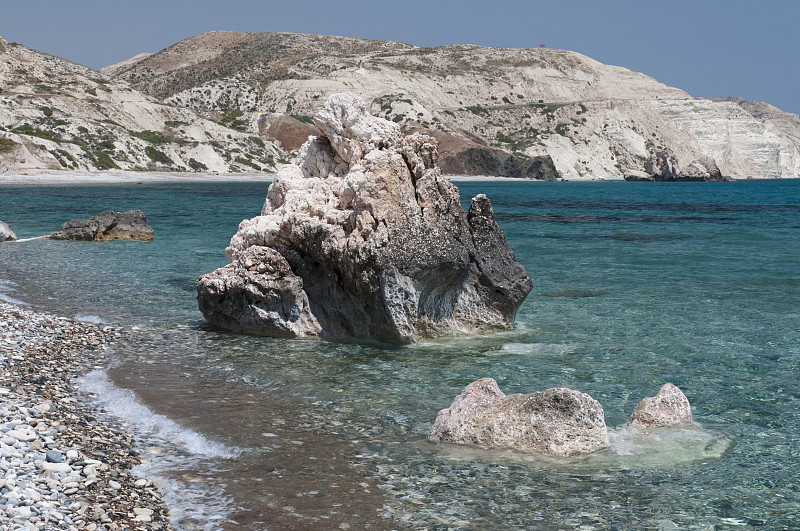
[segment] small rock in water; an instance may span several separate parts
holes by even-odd
[[[645,398],[637,404],[628,422],[628,426],[639,429],[666,427],[676,425],[698,426],[693,422],[690,403],[681,390],[670,382],[662,386],[656,396]]]
[[[483,378],[468,385],[454,401],[450,407],[439,412],[430,433],[429,440],[436,442],[449,442],[474,445],[484,448],[508,448],[525,452],[564,457],[589,453],[608,447],[608,435],[602,406],[589,395],[566,388],[554,388],[525,395],[519,394],[505,396],[493,378]]]

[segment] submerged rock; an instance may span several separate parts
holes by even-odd
[[[483,194],[474,198],[467,214],[461,207],[457,188],[440,174],[436,139],[420,134],[404,137],[395,123],[368,115],[364,102],[352,94],[333,94],[314,119],[321,133],[303,144],[297,163],[283,167],[271,185],[261,215],[242,222],[225,252],[231,264],[198,279],[198,305],[208,322],[227,329],[272,336],[321,336],[374,338],[400,343],[455,333],[476,333],[511,328],[517,309],[531,289],[531,280],[516,259],[494,217],[490,202]]]
[[[645,398],[637,404],[628,422],[628,426],[639,429],[666,427],[676,425],[697,425],[693,422],[690,403],[682,391],[671,383],[667,383],[662,386],[656,396]]]
[[[62,225],[61,230],[50,235],[49,239],[66,240],[102,241],[107,240],[128,240],[151,241],[153,237],[153,229],[147,225],[144,213],[138,210],[124,212],[104,211],[86,220],[71,220]]]
[[[504,395],[493,378],[483,378],[468,385],[454,401],[450,407],[439,411],[428,439],[434,442],[447,442],[473,445],[484,448],[504,448],[533,453],[562,457],[586,454],[608,447],[608,434],[602,406],[589,395],[566,388],[554,388],[528,394]]]
[[[17,238],[16,234],[12,231],[8,224],[0,220],[0,242],[12,240],[16,240]]]

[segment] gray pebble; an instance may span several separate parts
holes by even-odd
[[[53,463],[59,463],[63,462],[63,457],[61,452],[57,450],[50,450],[46,452],[46,461]]]

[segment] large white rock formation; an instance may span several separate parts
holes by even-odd
[[[368,114],[364,101],[348,93],[332,95],[314,119],[322,135],[310,138],[302,147],[297,163],[283,167],[270,187],[261,215],[242,222],[225,253],[231,264],[199,279],[197,303],[208,321],[226,329],[273,336],[336,336],[367,337],[402,343],[454,333],[477,333],[511,327],[517,310],[532,286],[523,266],[517,262],[493,216],[492,206],[484,195],[475,196],[467,213],[461,207],[457,188],[440,175],[436,140],[420,134],[403,137],[397,124]]]
[[[474,445],[483,448],[506,448],[524,452],[562,457],[586,454],[608,447],[608,435],[602,406],[589,395],[566,388],[554,388],[525,395],[521,394],[504,395],[493,378],[483,378],[468,385],[460,395],[456,397],[451,406],[439,412],[429,435],[431,441]]]

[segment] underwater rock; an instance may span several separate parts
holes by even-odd
[[[468,385],[461,394],[457,396],[450,407],[439,412],[429,435],[429,441],[475,445],[484,448],[503,448],[532,453],[563,457],[587,454],[608,447],[608,434],[602,406],[589,395],[566,388],[554,388],[528,394],[504,395],[493,378],[483,378]]]
[[[687,425],[696,426],[692,419],[691,407],[689,401],[680,389],[671,383],[666,383],[660,389],[656,396],[643,399],[636,406],[628,422],[628,426],[639,429],[666,427],[676,425]]]
[[[458,189],[440,174],[436,139],[418,133],[404,137],[396,123],[369,115],[364,102],[354,94],[333,94],[314,120],[322,135],[310,138],[301,148],[297,163],[282,167],[270,187],[260,216],[242,222],[226,251],[230,265],[198,279],[198,304],[208,322],[223,328],[270,336],[315,336],[371,338],[398,343],[457,333],[478,333],[511,328],[517,310],[532,286],[523,266],[518,263],[494,217],[491,204],[484,194],[474,198],[468,213],[461,208]],[[251,252],[251,248],[267,249],[271,252]]]
[[[104,211],[86,220],[71,220],[62,225],[61,230],[50,235],[49,239],[64,240],[104,241],[109,240],[128,240],[153,241],[153,229],[147,225],[145,215],[140,209],[124,212]]]
[[[8,224],[0,220],[0,242],[12,240],[16,240],[17,238],[15,233],[11,229]]]

